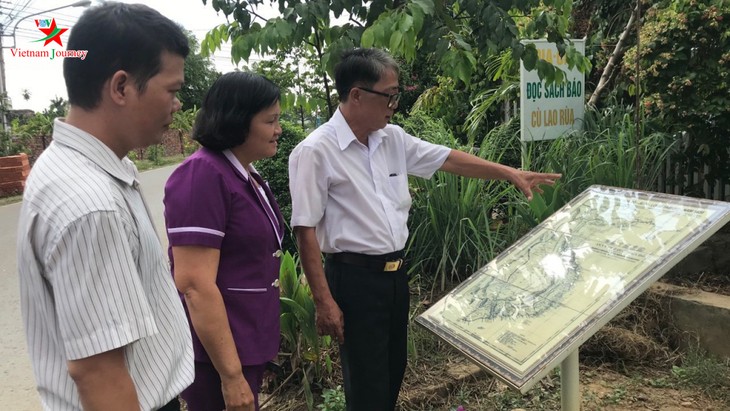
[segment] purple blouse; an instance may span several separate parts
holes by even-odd
[[[280,261],[280,239],[273,225],[278,223],[278,233],[284,233],[283,218],[271,191],[255,172],[251,174],[260,184],[276,217],[273,221],[267,214],[265,200],[256,193],[256,189],[223,153],[201,148],[182,163],[171,175],[165,186],[165,218],[170,247],[168,251],[172,262],[172,246],[194,245],[220,249],[220,259],[216,282],[222,295],[232,333],[242,365],[262,364],[274,358],[278,353],[280,336],[279,319],[280,311],[278,281]],[[211,362],[209,358],[191,324],[195,357],[197,361]],[[183,298],[189,322],[190,317]]]

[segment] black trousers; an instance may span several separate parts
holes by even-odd
[[[325,265],[325,272],[330,289],[344,316],[344,334],[345,342],[340,347],[340,351],[347,407],[347,411],[385,411],[394,410],[405,371],[407,359],[407,331],[409,308],[409,296],[408,279],[405,266],[394,272],[385,272],[334,261],[327,259]]]

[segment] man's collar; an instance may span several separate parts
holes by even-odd
[[[62,118],[55,118],[54,125],[53,138],[54,142],[68,147],[80,153],[94,163],[111,176],[131,186],[137,181],[137,172],[132,162],[126,157],[120,160],[114,152],[97,138],[87,132],[65,122]]]
[[[338,107],[330,120],[330,121],[334,127],[339,147],[343,151],[353,143],[353,142],[358,140],[341,112],[341,111]],[[381,129],[371,133],[368,137],[372,149],[376,148],[381,142],[383,137],[387,135],[383,129]]]

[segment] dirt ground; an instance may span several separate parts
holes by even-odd
[[[724,295],[730,295],[730,274],[726,273],[720,273],[706,272],[687,273],[683,273],[680,275],[668,275],[662,278],[662,281],[690,288],[696,288],[706,292],[709,292]]]
[[[399,411],[455,411],[460,405],[464,411],[561,410],[560,377],[554,374],[545,378],[525,395],[513,390],[458,356],[454,362],[411,368],[400,396]],[[713,398],[698,387],[681,384],[670,371],[641,367],[620,371],[607,367],[597,367],[581,365],[580,375],[582,411],[595,411],[654,410],[659,411],[719,411],[730,410],[730,401]],[[303,391],[294,388],[277,394],[262,410],[291,411],[307,411]],[[321,398],[315,398],[315,404],[321,403]]]
[[[659,301],[644,294],[581,346],[580,361],[581,409],[585,411],[653,410],[670,411],[698,410],[730,411],[730,361],[699,371],[708,374],[702,377],[712,385],[694,385],[681,375],[682,365],[688,354],[678,351],[672,325],[666,322],[665,311]],[[474,365],[447,344],[415,325],[411,329],[412,341],[412,353],[399,399],[399,411],[456,411],[460,405],[463,411],[482,411],[561,410],[560,378],[558,370],[552,372],[524,395],[510,388]],[[290,382],[273,396],[262,410],[302,411],[307,409],[302,385]],[[684,284],[713,292],[729,293],[730,286],[720,278],[704,274],[698,283],[686,279]],[[341,385],[341,378],[336,371],[324,385],[330,387]],[[322,402],[321,390],[314,386],[314,407]]]

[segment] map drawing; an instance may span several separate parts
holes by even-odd
[[[730,203],[596,186],[592,186],[478,271],[419,316],[416,321],[453,345],[465,354],[515,388],[522,389],[555,363],[556,358],[586,339],[620,310],[675,264],[682,257],[730,219]]]

